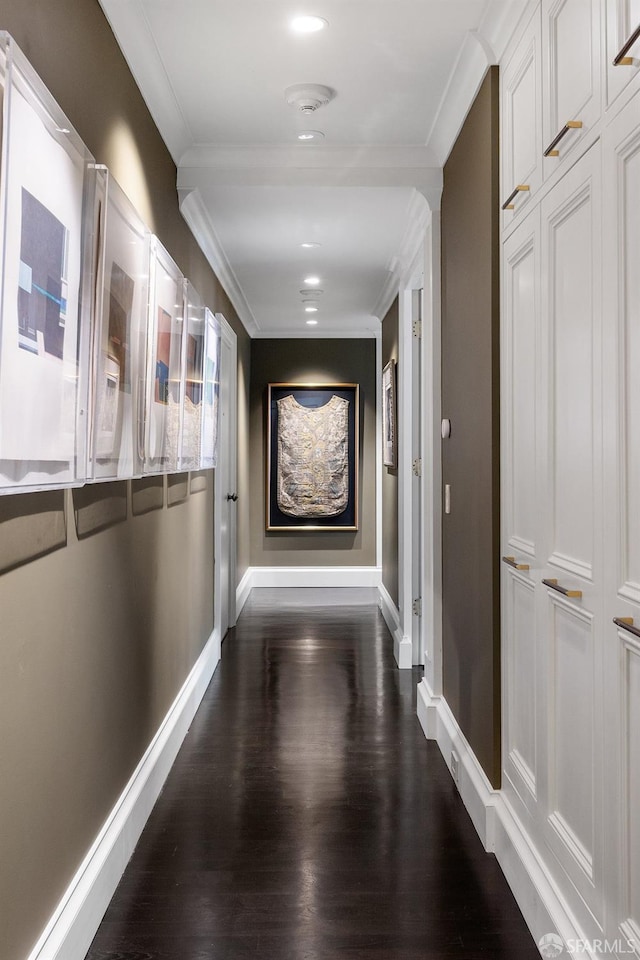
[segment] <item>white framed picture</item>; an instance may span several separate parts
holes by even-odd
[[[139,475],[143,468],[143,452],[139,431],[143,394],[148,297],[150,234],[130,201],[105,167],[98,169],[97,221],[100,225],[92,374],[92,404],[89,476],[93,479],[126,478]]]
[[[17,487],[34,489],[82,482],[85,476],[92,277],[91,230],[85,220],[94,208],[86,199],[95,181],[89,167],[94,159],[9,35],[1,34],[0,41],[3,94],[2,123],[2,168],[0,182],[0,263],[4,263],[0,293],[0,490],[7,492]]]
[[[204,302],[190,281],[186,281],[185,288],[183,412],[179,466],[181,470],[200,470],[203,421],[205,359],[207,327]]]
[[[185,301],[184,278],[176,264],[157,238],[153,237],[151,242],[149,311],[147,333],[147,345],[144,459],[144,474],[177,472],[181,437],[183,388],[183,338]]]
[[[206,346],[205,350],[201,445],[201,469],[208,469],[217,467],[218,451],[219,384],[220,372],[221,339],[220,324],[217,318],[207,307],[205,312],[206,328]]]

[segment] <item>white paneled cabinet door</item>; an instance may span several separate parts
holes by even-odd
[[[503,706],[504,790],[521,815],[534,812],[537,797],[539,671],[535,624],[535,584],[539,566],[540,491],[539,458],[537,454],[540,333],[539,327],[540,251],[540,211],[538,206],[517,227],[504,245],[503,264],[502,401],[502,427],[504,448],[502,485],[503,493],[503,672],[507,679]]]
[[[594,938],[600,935],[603,910],[602,867],[602,695],[601,647],[602,623],[602,543],[601,276],[600,146],[597,142],[541,201],[543,350],[542,361],[544,480],[546,565],[537,586],[537,615],[544,641],[543,663],[547,721],[546,762],[538,776],[545,817],[544,838],[562,872],[577,892],[576,912],[584,931]]]
[[[507,227],[522,211],[528,208],[532,196],[541,184],[542,174],[541,58],[540,41],[540,11],[537,9],[521,40],[502,73],[502,129],[503,133],[502,158],[503,226]]]
[[[544,168],[545,178],[554,174],[564,158],[572,154],[600,117],[600,73],[601,53],[600,0],[542,0],[542,46],[544,67],[543,88],[543,139],[545,151]]]
[[[636,89],[640,88],[640,0],[607,0],[606,47],[607,68],[606,73],[606,102],[608,107],[612,105],[624,89]]]
[[[604,282],[606,335],[605,340],[605,482],[606,486],[605,543],[606,595],[604,643],[606,698],[606,793],[611,810],[607,820],[607,888],[611,893],[609,937],[636,941],[640,953],[640,716],[640,92],[605,131]]]

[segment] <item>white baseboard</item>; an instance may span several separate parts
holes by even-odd
[[[359,567],[346,566],[336,567],[260,567],[250,567],[242,581],[250,574],[250,587],[265,587],[269,588],[284,587],[378,587],[381,581],[381,568],[373,566]]]
[[[239,616],[250,594],[252,587],[253,568],[249,567],[244,574],[236,589],[236,617]]]
[[[444,698],[433,694],[424,678],[417,687],[417,715],[426,737],[436,741],[450,771],[452,749],[459,755],[457,785],[462,799],[485,849],[494,853],[536,944],[545,934],[556,933],[566,942],[587,940],[576,920],[567,898],[545,866],[543,857],[501,790],[493,789]],[[590,959],[592,954],[581,952],[580,957]]]
[[[400,615],[398,609],[384,585],[381,582],[378,586],[379,598],[379,605],[385,621],[394,641],[394,656],[399,669],[411,669],[413,659],[411,638],[404,635],[400,622]]]
[[[82,960],[85,956],[151,812],[220,658],[221,639],[213,633],[128,783],[91,847],[59,904],[29,956],[28,960]]]

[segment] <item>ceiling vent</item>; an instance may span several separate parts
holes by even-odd
[[[311,115],[319,108],[329,103],[335,97],[335,91],[328,87],[320,84],[312,84],[309,83],[293,85],[285,89],[285,96],[287,103],[295,108],[304,115]]]

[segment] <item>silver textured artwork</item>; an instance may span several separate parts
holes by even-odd
[[[301,405],[290,395],[277,401],[278,415],[278,433],[277,504],[282,513],[299,518],[331,517],[341,514],[347,507],[349,490],[348,445],[349,401],[334,395],[324,406],[314,408]]]

